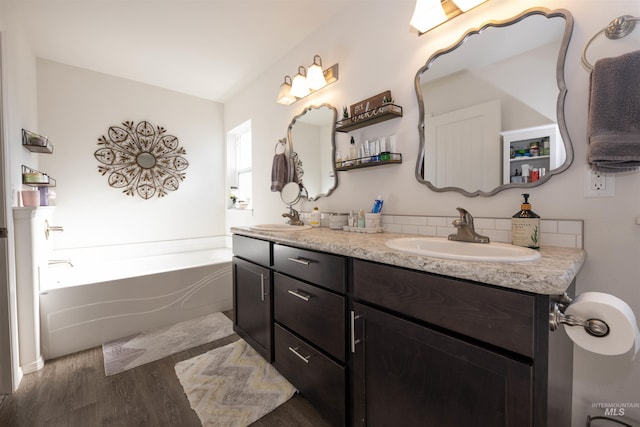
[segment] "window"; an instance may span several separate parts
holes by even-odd
[[[227,133],[227,178],[229,193],[229,207],[244,208],[251,206],[252,196],[252,162],[251,129],[251,122],[247,121]],[[235,186],[235,192],[231,189]]]

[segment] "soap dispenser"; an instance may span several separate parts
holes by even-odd
[[[522,194],[524,201],[521,205],[521,210],[512,216],[512,245],[523,246],[531,248],[539,248],[540,216],[531,210],[531,204],[528,202],[529,194]]]

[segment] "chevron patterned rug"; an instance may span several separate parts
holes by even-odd
[[[291,398],[297,390],[241,338],[238,341],[176,364],[175,371],[189,401],[204,427],[244,427],[261,418]]]
[[[155,361],[179,352],[229,336],[233,333],[233,325],[231,320],[221,312],[217,312],[175,324],[170,326],[147,331],[103,344],[103,352],[105,372],[107,377],[138,366]]]

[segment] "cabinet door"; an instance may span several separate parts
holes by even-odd
[[[272,289],[271,270],[234,257],[233,262],[233,302],[234,310],[233,315],[234,331],[246,341],[269,362],[273,360],[272,353]]]
[[[391,425],[453,427],[480,425],[484,427],[495,426],[532,426],[531,391],[532,371],[531,366],[420,325],[357,303],[354,306],[354,320],[353,390],[354,396],[353,425],[382,426]]]

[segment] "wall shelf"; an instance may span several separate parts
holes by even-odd
[[[363,168],[392,164],[398,164],[402,163],[402,155],[399,153],[389,153],[391,159],[383,160],[373,159],[372,157],[360,158],[352,160],[347,160],[336,163],[336,171],[346,171]]]
[[[22,184],[33,187],[56,187],[56,180],[52,178],[46,174],[26,166],[22,164]]]
[[[25,148],[32,152],[52,154],[53,150],[53,146],[48,140],[48,138],[22,128],[22,143]]]
[[[557,124],[551,124],[534,127],[501,132],[503,144],[503,185],[512,182],[529,182],[530,177],[522,177],[516,174],[522,172],[522,165],[527,164],[532,169],[538,169],[540,179],[547,172],[559,167],[565,160],[564,145]],[[516,155],[520,153],[528,154],[532,146],[537,149],[537,155]]]
[[[348,132],[367,126],[403,116],[403,107],[393,104],[386,104],[352,117],[341,120],[336,123],[336,132]]]

